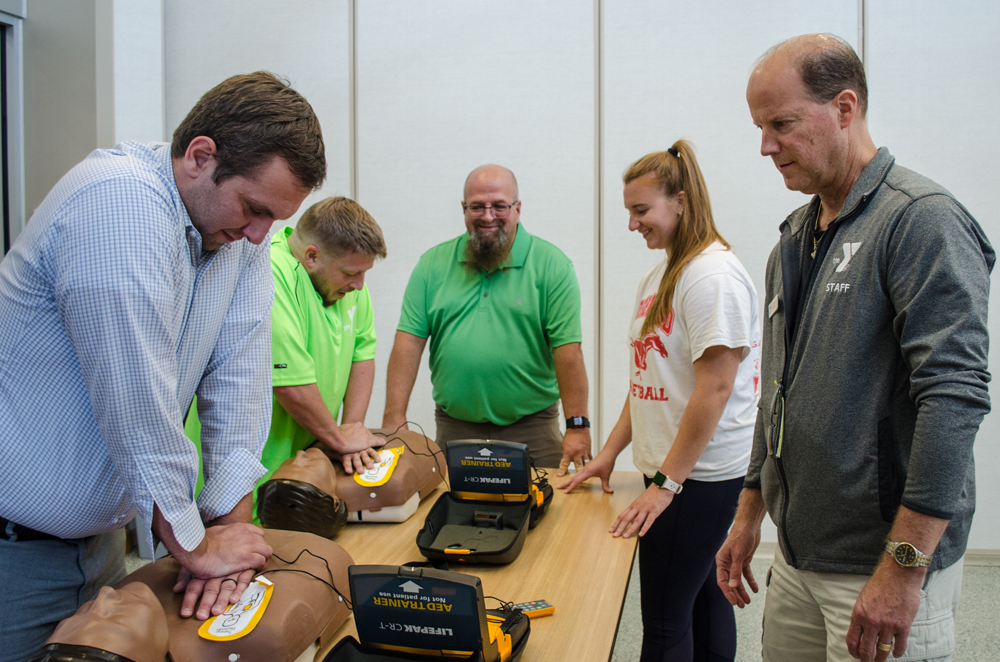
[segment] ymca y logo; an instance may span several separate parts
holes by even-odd
[[[863,242],[859,242],[855,243],[847,243],[843,244],[843,257],[835,272],[839,273],[846,270],[853,256],[857,253]]]

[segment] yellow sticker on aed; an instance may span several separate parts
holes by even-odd
[[[363,472],[354,474],[354,480],[360,485],[366,487],[374,487],[384,485],[389,479],[398,463],[398,458],[403,454],[405,447],[401,447],[380,450],[380,461],[371,468]]]
[[[204,622],[198,630],[199,636],[206,640],[217,641],[229,641],[238,639],[252,632],[263,615],[274,588],[273,583],[263,576],[259,576],[247,587],[238,603],[229,606],[223,613]]]

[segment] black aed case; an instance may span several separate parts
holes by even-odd
[[[530,631],[529,619],[518,610],[487,610],[479,577],[433,569],[402,566],[352,566],[349,570],[351,591],[355,620],[360,641],[347,637],[339,642],[325,658],[323,662],[351,662],[440,661],[443,656],[470,662],[516,662],[524,651]]]
[[[440,496],[428,514],[416,541],[421,553],[429,559],[474,563],[509,563],[519,556],[529,529],[537,525],[552,499],[552,489],[543,478],[540,485],[532,483],[530,462],[526,444],[485,440],[457,440],[445,443],[451,491]]]

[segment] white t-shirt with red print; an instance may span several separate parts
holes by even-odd
[[[749,275],[734,254],[716,241],[685,266],[675,287],[671,313],[668,320],[645,338],[639,336],[646,314],[653,302],[667,265],[667,257],[644,276],[639,285],[629,333],[630,359],[630,405],[632,432],[633,460],[639,470],[651,478],[659,470],[677,434],[684,411],[695,387],[694,363],[708,347],[721,346],[744,349],[731,396],[713,436],[689,477],[701,481],[721,481],[745,476],[749,462],[759,394],[761,328],[756,291]]]

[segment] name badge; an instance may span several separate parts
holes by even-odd
[[[768,306],[768,318],[772,318],[776,314],[779,309],[779,295],[776,295],[773,299]]]

